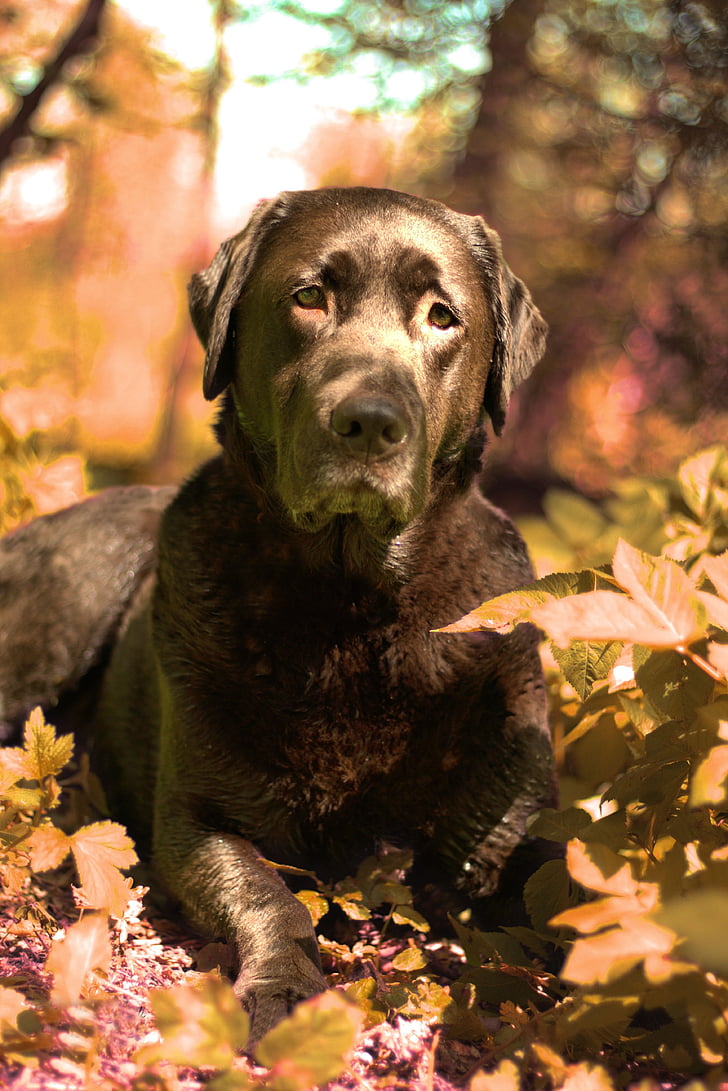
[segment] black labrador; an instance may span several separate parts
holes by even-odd
[[[256,1039],[298,1000],[325,988],[309,914],[265,859],[340,877],[385,842],[414,849],[413,885],[448,910],[470,904],[486,917],[510,895],[518,896],[542,849],[524,836],[527,816],[554,801],[553,764],[535,633],[523,625],[511,634],[444,635],[432,631],[532,576],[523,544],[510,521],[483,498],[477,484],[485,413],[500,430],[510,395],[542,355],[546,328],[525,287],[503,263],[498,237],[478,218],[458,214],[438,203],[387,190],[354,188],[285,193],[259,206],[243,231],[223,244],[209,268],[189,285],[192,319],[206,350],[204,394],[223,397],[217,429],[222,450],[176,493],[114,489],[67,512],[37,520],[2,542],[0,679],[6,718],[72,684],[111,646],[95,711],[94,747],[115,812],[149,851],[164,883],[200,930],[233,941],[240,961],[235,990],[251,1014]],[[43,629],[28,626],[29,615],[48,618]]]

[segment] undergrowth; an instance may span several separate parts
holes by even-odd
[[[556,746],[561,768],[563,807],[533,816],[531,833],[565,844],[565,859],[548,862],[532,877],[523,893],[532,924],[485,933],[454,919],[454,941],[437,938],[415,908],[406,880],[409,858],[400,854],[364,861],[356,875],[330,887],[302,874],[304,900],[320,933],[322,956],[334,989],[301,1005],[256,1046],[254,1066],[240,1058],[248,1033],[247,1020],[221,973],[195,974],[193,983],[155,990],[148,997],[157,1028],[135,1051],[124,1087],[173,1091],[183,1071],[201,1068],[213,1091],[255,1087],[297,1091],[341,1078],[351,1051],[367,1030],[401,1018],[433,1027],[432,1053],[440,1040],[477,1042],[482,1069],[467,1076],[469,1091],[577,1088],[609,1091],[650,1078],[665,1085],[715,1088],[728,1078],[728,839],[724,814],[728,801],[728,452],[716,447],[685,462],[673,482],[627,481],[601,506],[563,492],[547,496],[545,519],[522,527],[541,566],[563,568],[482,606],[448,629],[505,631],[526,620],[542,628]],[[48,989],[38,998],[10,979],[0,983],[0,1053],[12,1072],[50,1055],[67,1058],[74,1087],[122,1087],[101,1075],[102,1040],[89,1029],[103,997],[112,952],[122,945],[125,916],[142,892],[121,875],[136,859],[126,832],[113,822],[97,822],[66,832],[53,819],[74,740],[57,734],[36,710],[26,725],[22,746],[0,750],[0,878],[16,905],[13,929],[42,931],[47,937]],[[61,929],[39,881],[65,862],[76,867],[75,901],[80,919]],[[327,913],[333,905],[349,919],[354,938],[347,943],[327,937]],[[90,775],[83,763],[63,795],[92,790]],[[556,950],[565,956],[560,974],[550,972]]]

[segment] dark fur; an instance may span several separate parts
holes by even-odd
[[[183,487],[162,516],[156,582],[143,577],[149,536],[128,564],[126,535],[113,562],[137,588],[130,604],[99,606],[99,619],[116,635],[98,710],[95,743],[115,810],[153,855],[157,872],[199,928],[234,942],[241,965],[235,989],[251,1013],[257,1038],[297,1000],[325,987],[309,915],[262,857],[340,877],[383,842],[412,847],[416,888],[445,909],[471,905],[485,916],[519,889],[540,848],[523,844],[526,816],[555,798],[552,762],[535,634],[525,626],[510,634],[443,635],[431,632],[489,598],[532,578],[523,544],[510,522],[481,496],[477,484],[484,412],[500,430],[510,394],[542,354],[545,327],[527,292],[502,261],[498,237],[478,219],[459,215],[436,203],[385,190],[334,190],[290,193],[259,206],[245,230],[224,244],[208,270],[190,283],[191,314],[207,352],[203,388],[208,399],[225,393],[217,431],[223,450]],[[42,632],[21,657],[11,649],[3,677],[11,687],[10,711],[23,703],[11,681],[36,653],[41,668],[53,660]],[[88,552],[81,563],[93,587],[105,596],[114,581]],[[77,530],[61,520],[64,534],[38,530],[65,555]],[[37,668],[28,695],[43,700],[50,692]],[[54,612],[62,631],[78,637],[72,614]],[[31,573],[45,565],[28,530]],[[95,636],[74,663],[97,655],[102,642]],[[50,588],[39,613],[50,613],[57,592]],[[24,609],[40,607],[28,586]],[[9,548],[26,548],[22,531]]]

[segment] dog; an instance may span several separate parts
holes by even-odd
[[[486,415],[499,433],[511,394],[543,354],[546,326],[527,290],[504,263],[498,237],[480,218],[462,215],[437,202],[389,190],[353,187],[287,192],[258,206],[244,230],[223,244],[207,270],[191,278],[191,317],[205,350],[204,397],[222,400],[216,431],[222,450],[178,490],[111,490],[71,510],[36,520],[1,543],[0,605],[13,624],[4,626],[0,675],[5,719],[78,683],[94,662],[100,675],[93,714],[93,750],[115,815],[122,818],[194,926],[234,944],[239,966],[234,988],[251,1017],[254,1042],[300,999],[326,988],[310,916],[269,860],[339,878],[384,843],[414,850],[413,888],[447,911],[471,906],[476,919],[492,919],[549,850],[525,836],[528,815],[555,802],[554,768],[535,630],[454,635],[434,632],[482,602],[533,578],[523,542],[508,518],[484,498],[478,485]],[[27,631],[30,615],[52,617],[52,630]],[[74,591],[84,603],[83,620],[74,617]]]

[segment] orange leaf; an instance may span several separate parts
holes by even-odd
[[[710,593],[699,590],[696,594],[706,610],[709,619],[712,624],[728,632],[728,601]]]
[[[669,954],[675,944],[675,933],[643,917],[631,917],[625,923],[626,927],[613,929],[576,941],[569,953],[562,972],[565,979],[576,984],[605,984],[618,978],[647,957]]]
[[[690,806],[697,807],[705,805],[712,806],[719,806],[723,805],[728,795],[728,745],[719,745],[711,748],[706,757],[700,762],[691,779],[690,790]]]
[[[657,627],[673,633],[674,637],[673,646],[685,645],[703,635],[705,626],[705,611],[688,576],[677,563],[666,557],[655,558],[636,549],[620,538],[613,559],[613,573],[618,582],[647,613]]]
[[[134,847],[123,826],[113,822],[103,821],[83,827],[73,834],[70,841],[83,892],[88,904],[95,908],[105,908],[115,917],[121,918],[126,908],[133,880],[123,878],[119,869],[131,867],[138,859]]]
[[[629,863],[606,846],[595,842],[586,844],[575,838],[567,844],[566,854],[568,871],[575,880],[588,889],[601,893],[622,896],[636,895],[641,886],[632,876]]]
[[[58,867],[70,850],[70,838],[60,829],[48,823],[36,828],[31,835],[27,843],[29,849],[31,866],[33,871],[40,872]]]
[[[12,1031],[17,1032],[17,1017],[23,1011],[31,1007],[30,1003],[23,994],[11,988],[0,987],[0,1027],[6,1027]]]
[[[644,644],[650,647],[661,648],[675,647],[677,642],[673,631],[655,623],[651,615],[642,607],[624,595],[614,592],[600,590],[542,604],[531,611],[531,619],[548,633],[558,647],[567,648],[573,640],[606,641],[616,641]]]
[[[67,1007],[79,999],[85,980],[91,971],[97,969],[106,970],[111,960],[111,947],[106,921],[101,915],[89,914],[68,929],[63,939],[54,941],[45,968],[54,974],[52,998],[56,1006]]]

